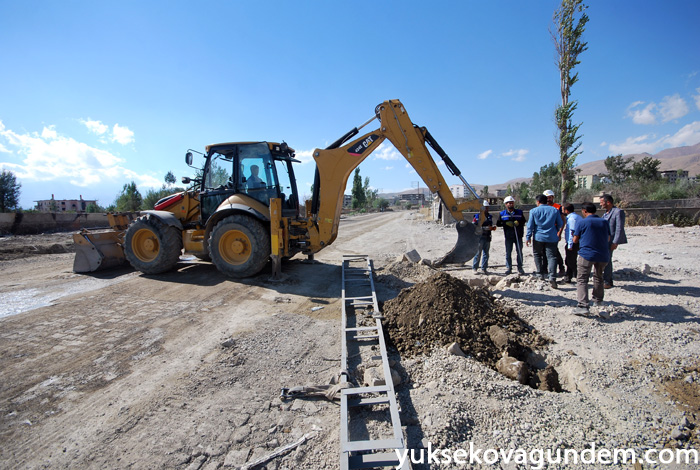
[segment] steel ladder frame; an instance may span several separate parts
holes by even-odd
[[[409,470],[408,458],[401,467],[396,451],[403,453],[406,449],[387,353],[381,322],[382,318],[377,301],[372,272],[373,264],[367,255],[343,255],[342,274],[342,347],[341,370],[346,372],[340,378],[341,384],[348,384],[349,356],[348,346],[353,342],[358,348],[379,345],[380,357],[375,356],[371,359],[381,359],[385,385],[377,386],[343,388],[341,392],[340,465],[341,470],[389,467]],[[352,408],[388,403],[393,437],[380,439],[350,440],[350,414]],[[355,307],[372,307],[374,326],[351,326],[347,321],[355,319]],[[349,286],[353,291],[360,290],[363,295],[346,296]],[[361,267],[353,267],[350,263],[362,263]]]

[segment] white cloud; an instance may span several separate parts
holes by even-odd
[[[374,159],[378,159],[390,161],[393,160],[399,160],[402,156],[390,142],[385,141],[373,152]]]
[[[127,128],[119,125],[118,123],[113,126],[111,141],[125,145],[130,143],[134,141],[134,132]]]
[[[45,127],[40,134],[35,132],[20,134],[8,129],[0,123],[0,146],[24,158],[21,163],[1,163],[3,167],[12,168],[18,177],[30,181],[67,181],[74,185],[83,187],[118,180],[132,179],[142,186],[158,187],[162,184],[160,180],[151,176],[138,174],[122,166],[123,160],[106,150],[100,149],[59,134],[53,126]]]
[[[700,121],[695,121],[684,126],[673,135],[667,135],[657,139],[655,135],[648,134],[640,136],[627,138],[623,143],[617,144],[610,144],[609,149],[613,154],[617,154],[648,153],[653,154],[665,148],[669,148],[694,145],[700,142]]]
[[[55,130],[55,126],[50,126],[47,128],[46,126],[42,131],[42,135],[41,133],[42,138],[49,140],[52,139],[56,139],[57,137],[57,133]]]
[[[314,162],[313,155],[313,150],[295,150],[295,159],[299,160],[302,164],[310,163]]]
[[[643,153],[645,152],[650,153],[654,153],[659,144],[648,140],[654,136],[646,135],[642,136],[634,137],[630,137],[620,144],[610,144],[609,148],[612,154],[620,154]]]
[[[659,107],[663,122],[667,122],[673,120],[681,118],[689,113],[689,108],[686,102],[678,93],[674,95],[664,97]]]
[[[391,166],[387,166],[383,168],[384,170],[389,171],[393,169],[395,167]]]
[[[525,149],[521,149],[515,150],[512,149],[507,152],[503,153],[502,156],[507,157],[514,157],[510,159],[513,161],[520,162],[521,162],[526,160],[526,156],[529,152],[530,151]]]
[[[645,125],[656,124],[656,118],[654,114],[654,110],[657,106],[653,103],[649,103],[645,108],[639,109],[639,107],[645,103],[641,101],[637,101],[629,106],[627,112],[627,116],[632,118],[633,122],[637,124]]]
[[[98,135],[104,135],[108,130],[108,126],[99,121],[92,120],[89,118],[86,120],[79,121],[84,124],[88,129],[91,132]]]
[[[697,109],[700,110],[700,88],[697,88],[696,91],[698,94],[693,96]]]
[[[634,123],[642,125],[649,125],[656,124],[659,119],[663,122],[667,122],[682,118],[690,112],[687,102],[677,94],[663,97],[660,105],[652,102],[644,106],[645,102],[641,101],[637,101],[631,104],[627,110],[627,116],[632,118]],[[695,97],[696,103],[700,110],[700,97]]]
[[[494,151],[490,149],[481,153],[477,156],[478,159],[483,160],[489,157],[493,152]]]
[[[684,126],[675,134],[667,137],[663,139],[664,143],[669,145],[671,147],[687,146],[694,145],[700,142],[700,121],[695,121]]]

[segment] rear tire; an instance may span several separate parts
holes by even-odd
[[[140,217],[127,228],[125,240],[125,257],[134,268],[146,274],[158,274],[171,270],[179,260],[183,245],[181,232],[175,227],[167,225],[151,214]]]
[[[260,272],[264,267],[269,259],[271,251],[269,230],[258,220],[244,215],[232,215],[221,220],[212,230],[209,241],[209,252],[212,260],[219,271],[230,277],[241,278],[252,276]]]

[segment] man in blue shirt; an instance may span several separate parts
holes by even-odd
[[[587,203],[583,205],[582,211],[584,218],[575,224],[573,243],[579,243],[579,255],[577,265],[577,306],[572,313],[586,317],[589,313],[588,281],[593,270],[593,284],[592,297],[594,306],[601,306],[604,298],[604,289],[603,272],[610,258],[609,251],[610,230],[608,221],[596,215],[596,206],[592,203]]]
[[[564,232],[566,244],[565,245],[565,258],[566,272],[564,280],[565,283],[574,282],[573,280],[577,278],[577,259],[579,247],[579,243],[574,243],[573,239],[574,235],[573,233],[577,222],[583,219],[575,212],[573,204],[569,203],[564,206],[564,212],[566,215],[566,222]]]
[[[528,247],[533,239],[533,253],[535,261],[537,275],[543,280],[541,270],[545,252],[548,266],[549,281],[552,288],[557,288],[556,276],[557,264],[556,254],[559,237],[558,233],[563,226],[563,222],[559,211],[555,208],[547,204],[547,197],[541,194],[536,197],[537,207],[530,211],[527,226],[526,243]]]

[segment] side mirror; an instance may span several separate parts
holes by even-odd
[[[186,155],[186,162],[188,166],[191,166],[193,161],[193,156],[192,152],[187,152]]]
[[[181,179],[181,182],[184,184],[190,184],[191,180],[189,177],[185,176],[184,175]],[[191,154],[189,154],[190,160],[191,162]]]

